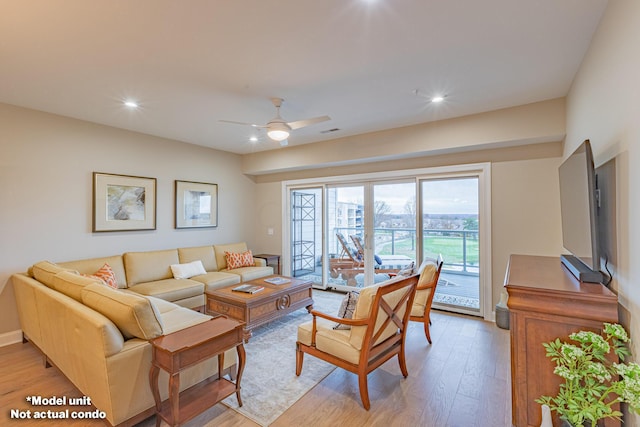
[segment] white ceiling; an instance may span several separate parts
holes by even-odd
[[[222,123],[219,119],[265,123],[276,114],[269,97],[285,98],[281,113],[288,122],[328,114],[333,120],[294,131],[288,140],[291,146],[481,112],[566,96],[606,5],[606,0],[103,0],[0,0],[0,102],[12,104],[238,153],[248,153],[280,147],[261,133],[259,143],[248,142],[254,128]],[[133,112],[121,104],[128,97],[142,105]],[[447,94],[442,104],[430,104],[427,99],[434,94]],[[328,135],[320,132],[333,128],[341,129]]]

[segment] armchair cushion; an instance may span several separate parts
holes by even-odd
[[[350,343],[350,330],[336,330],[332,327],[336,324],[329,320],[317,317],[316,320],[316,348],[320,350],[355,364],[359,363],[360,350],[353,347]],[[300,343],[311,346],[312,336],[312,321],[299,325],[297,339]]]
[[[373,286],[365,287],[361,292],[354,312],[353,319],[364,319],[369,316],[378,288],[383,285],[407,279],[406,277],[400,276]],[[351,330],[350,343],[354,347],[361,351],[364,338],[367,331],[367,326],[353,326]],[[384,299],[390,307],[395,307],[404,294],[404,290],[401,289],[385,295]],[[385,329],[376,342],[377,343],[381,342],[393,335],[397,332],[397,327],[390,323]],[[375,322],[374,330],[377,331],[382,325],[385,319],[385,315],[379,312]],[[401,312],[397,313],[400,318],[404,315],[404,309]]]
[[[417,290],[414,299],[412,311],[411,315],[416,315],[420,316],[420,314],[414,314],[415,310],[419,313],[421,311],[424,315],[424,310],[429,296],[433,289],[434,288],[420,289],[419,288],[427,285],[434,280],[437,269],[436,263],[428,262],[425,265],[420,276],[417,288],[420,290]]]

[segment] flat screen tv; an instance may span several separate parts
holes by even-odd
[[[559,173],[563,245],[572,255],[562,255],[561,261],[571,272],[575,277],[584,282],[601,282],[603,278],[600,268],[600,259],[598,227],[598,208],[597,183],[592,152],[589,140],[585,140],[560,166]]]

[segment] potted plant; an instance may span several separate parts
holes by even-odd
[[[546,356],[556,363],[554,373],[564,379],[556,396],[541,396],[536,402],[547,405],[560,416],[562,420],[572,426],[596,425],[599,420],[607,418],[620,419],[622,413],[612,406],[617,403],[622,402],[628,403],[631,410],[640,415],[640,366],[636,363],[623,363],[630,352],[627,346],[630,340],[624,328],[618,324],[605,323],[602,335],[589,331],[579,331],[568,336],[572,342],[561,342],[560,339],[543,344],[546,350]],[[611,350],[621,362],[611,362]]]

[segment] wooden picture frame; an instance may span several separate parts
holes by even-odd
[[[218,184],[175,180],[175,200],[176,204],[175,219],[175,228],[198,228],[217,227],[218,217]]]
[[[94,172],[93,177],[93,232],[156,230],[156,178],[152,178]]]

